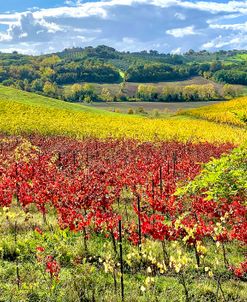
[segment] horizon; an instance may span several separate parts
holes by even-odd
[[[232,49],[228,50],[220,49],[215,51],[201,50],[196,51],[193,49],[189,49],[188,51],[181,53],[177,54],[166,52],[160,52],[156,49],[145,49],[138,51],[127,51],[116,49],[109,45],[98,45],[94,46],[90,45],[85,45],[87,46],[80,47],[80,46],[64,48],[63,50],[55,52],[51,52],[36,54],[30,54],[30,56],[39,57],[37,56],[42,56],[53,55],[76,49],[80,49],[82,51],[88,48],[93,48],[95,49],[102,46],[109,48],[113,48],[116,52],[124,54],[140,54],[142,53],[151,54],[152,51],[157,52],[157,55],[177,55],[184,56],[190,52],[192,51],[193,53],[197,54],[205,52],[212,54],[223,52],[229,52],[246,53],[247,49]],[[0,54],[11,54],[16,53],[22,55],[26,55],[28,56],[29,54],[19,52],[15,50],[13,50],[9,52],[1,51],[0,49]]]
[[[23,1],[11,0],[1,5],[0,12],[0,52],[9,53],[16,51],[21,54],[35,55],[56,53],[68,48],[84,48],[88,46],[109,45],[119,51],[139,52],[146,50],[156,50],[160,53],[182,54],[192,49],[197,52],[204,50],[211,52],[223,50],[247,50],[247,1],[240,1],[218,0],[206,1],[192,0],[188,1],[178,0],[97,0],[85,1],[57,0],[53,1],[41,0]]]

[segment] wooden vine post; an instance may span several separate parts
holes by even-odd
[[[124,277],[123,272],[124,274],[123,263],[123,256],[122,239],[122,222],[123,221],[119,220],[119,244],[120,260],[120,264],[121,278],[120,282],[121,286],[121,298],[123,302],[124,300]]]
[[[140,216],[141,212],[140,201],[140,197],[138,193],[137,198],[138,214],[138,230],[139,238],[138,242],[140,253],[141,251],[142,238],[141,225],[141,218]]]

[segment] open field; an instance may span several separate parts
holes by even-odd
[[[169,140],[176,139],[182,141],[186,141],[190,140],[197,141],[220,142],[232,142],[236,144],[240,144],[246,140],[247,135],[245,129],[232,128],[231,126],[221,125],[211,122],[195,119],[188,117],[178,117],[158,119],[151,118],[133,115],[127,115],[109,112],[102,110],[90,108],[79,104],[72,104],[40,96],[30,93],[26,93],[10,88],[0,87],[0,128],[1,132],[12,134],[33,133],[37,133],[45,135],[66,135],[78,138],[92,137],[105,138],[109,137],[118,138],[135,138],[143,141],[164,140]]]
[[[150,113],[154,110],[158,110],[160,114],[165,114],[174,113],[178,111],[178,110],[189,109],[205,106],[209,106],[210,105],[219,103],[221,101],[213,101],[209,102],[171,102],[167,103],[161,102],[95,102],[86,106],[90,108],[105,109],[103,110],[111,111],[118,110],[123,113],[127,113],[130,108],[131,108],[135,111],[137,109],[141,107],[147,112]]]
[[[247,59],[247,54],[238,54],[233,58],[240,61],[246,61]]]
[[[247,118],[247,97],[243,97],[241,98],[237,98],[228,102],[224,102],[214,105],[190,110],[186,110],[182,113],[185,115],[204,119],[212,121],[240,126],[246,126]]]
[[[33,93],[25,92],[17,89],[5,87],[0,85],[0,99],[1,105],[8,104],[11,106],[13,103],[25,106],[36,106],[40,108],[52,109],[63,110],[68,110],[74,112],[86,112],[97,113],[103,112],[96,109],[87,107],[80,104],[72,104],[67,102],[63,102],[59,100],[53,98],[43,97],[37,94]]]

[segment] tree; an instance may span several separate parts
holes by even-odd
[[[209,101],[215,99],[217,96],[217,92],[215,86],[212,84],[208,84],[204,85],[200,85],[198,88],[198,93],[200,100],[205,101]]]
[[[55,71],[50,67],[43,67],[40,69],[41,75],[41,77],[45,80],[52,80],[55,76]]]
[[[247,72],[239,70],[218,70],[218,71],[214,73],[214,80],[215,80],[222,83],[234,84],[247,85]]]
[[[170,81],[182,79],[186,78],[189,76],[188,69],[180,66],[179,68],[175,66],[175,67],[171,65],[162,63],[151,63],[147,64],[132,65],[129,68],[126,72],[126,81],[133,82],[140,82],[145,83],[149,82]]]
[[[3,66],[0,66],[0,82],[1,82],[7,79],[7,73]]]
[[[15,84],[15,81],[11,78],[9,79],[7,79],[2,82],[3,85],[6,86],[11,86]]]
[[[182,88],[178,86],[165,86],[162,91],[162,92],[160,96],[160,100],[162,101],[171,102],[178,101],[182,101],[183,99],[182,92]]]
[[[183,88],[183,96],[185,101],[198,101],[199,99],[199,95],[198,86],[196,85],[188,85]]]
[[[100,98],[104,101],[107,102],[111,102],[113,101],[113,97],[110,90],[107,88],[103,88],[101,92]]]
[[[90,95],[91,95],[91,96],[95,94],[95,87],[91,84],[87,83],[82,86],[84,87],[82,87],[85,93],[85,94]]]
[[[140,84],[137,89],[137,97],[141,98],[145,98],[146,96],[146,86],[144,84]]]
[[[59,84],[63,85],[64,84],[71,84],[81,82],[106,83],[114,83],[120,81],[120,75],[118,70],[114,66],[97,61],[75,61],[69,62],[65,61],[65,62],[59,64],[54,67],[55,73],[55,81]]]
[[[41,66],[46,67],[52,67],[61,61],[61,60],[57,55],[54,55],[47,57],[42,60],[40,64]]]
[[[137,97],[142,99],[146,101],[154,99],[157,99],[158,93],[157,95],[156,88],[157,87],[150,85],[144,85],[142,84],[138,86],[137,91]]]
[[[14,84],[14,86],[16,89],[25,90],[24,85],[24,81],[22,80],[16,80]]]
[[[88,101],[90,97],[90,102],[96,99],[97,99],[97,97],[95,93],[95,89],[93,85],[91,84],[83,84],[85,85],[77,84],[73,84],[72,86],[68,86],[64,91],[64,95],[66,100],[74,102],[83,101],[86,99]]]
[[[35,92],[39,92],[43,91],[43,88],[44,84],[42,80],[41,79],[37,79],[33,81],[32,80],[31,87],[31,91]]]
[[[91,84],[90,84],[87,83],[82,86],[83,98],[83,100],[86,102],[91,102],[97,99],[97,96],[95,92],[95,87]]]
[[[200,175],[199,175],[191,182],[185,187],[181,189],[178,189],[177,194],[185,193],[187,194],[196,195],[203,194],[208,200],[212,200],[219,201],[223,198],[229,200],[233,198],[237,195],[241,197],[243,201],[246,200],[247,196],[246,186],[247,182],[247,150],[246,144],[238,149],[234,149],[231,154],[225,155],[218,159],[214,159],[210,162],[204,165],[204,167]]]
[[[126,91],[126,83],[124,80],[120,85],[119,93],[125,93]]]
[[[81,100],[82,90],[82,85],[78,84],[74,84],[71,86],[69,86],[64,89],[64,96],[67,101],[73,101],[71,102],[79,101]]]
[[[219,61],[215,61],[211,63],[210,67],[210,71],[215,72],[222,69],[222,63]]]
[[[224,98],[232,98],[237,97],[240,93],[240,89],[235,86],[229,84],[225,84],[223,87],[222,92]]]
[[[46,81],[43,88],[43,92],[46,93],[44,94],[52,97],[55,97],[57,94],[58,89],[56,85],[57,84],[52,83],[47,81],[47,83]]]
[[[24,90],[26,91],[30,91],[30,87],[31,88],[28,80],[26,78],[23,82],[24,86]]]
[[[212,84],[201,85],[197,85],[193,84],[195,85],[189,85],[184,87],[183,90],[183,97],[185,101],[207,101],[215,99],[217,96],[217,92],[215,86]]]
[[[86,103],[91,103],[92,102],[92,98],[88,95],[89,96],[85,96],[83,100],[85,104]]]
[[[203,77],[207,79],[208,79],[212,78],[213,74],[213,73],[209,71],[205,71],[204,73],[203,71]]]

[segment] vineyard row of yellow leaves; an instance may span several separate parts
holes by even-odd
[[[245,125],[243,118],[247,118],[247,97],[240,97],[242,98],[237,98],[233,100],[226,102],[219,103],[211,106],[207,106],[189,110],[183,110],[182,114],[194,117],[196,117],[220,123],[225,123],[238,126],[244,127]]]
[[[34,94],[21,92],[11,88],[0,87],[0,131],[9,134],[38,133],[44,135],[67,135],[79,139],[91,136],[99,138],[105,138],[109,137],[118,138],[134,138],[143,141],[166,140],[192,141],[225,142],[231,142],[237,144],[241,144],[247,140],[247,134],[245,129],[223,125],[203,120],[177,117],[168,119],[154,119],[138,116],[132,116],[113,113],[108,113],[104,111],[89,109],[83,105],[71,104],[57,100],[47,98]]]

